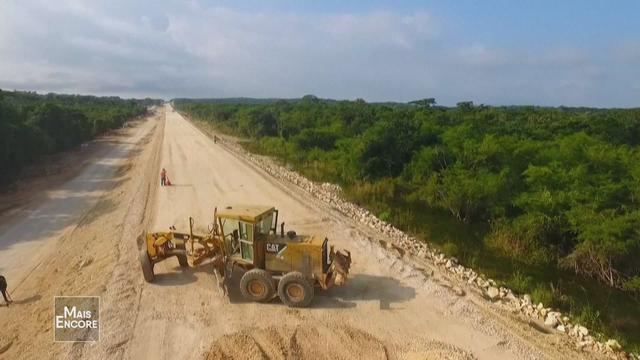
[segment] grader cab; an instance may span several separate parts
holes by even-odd
[[[348,251],[334,251],[333,246],[329,246],[327,238],[318,236],[303,236],[290,231],[285,234],[283,222],[280,227],[280,235],[277,231],[278,211],[274,207],[260,206],[236,205],[214,212],[214,222],[210,227],[209,233],[204,235],[193,234],[193,221],[190,219],[190,230],[188,234],[175,231],[146,234],[141,235],[145,240],[146,248],[141,252],[140,257],[145,280],[153,282],[153,264],[175,255],[181,266],[188,266],[188,257],[195,266],[210,257],[216,273],[221,275],[223,287],[228,287],[232,272],[236,267],[244,270],[239,286],[241,294],[247,299],[253,301],[269,301],[277,294],[285,305],[293,307],[307,307],[314,297],[315,287],[327,289],[335,285],[341,286],[346,283],[352,257]]]

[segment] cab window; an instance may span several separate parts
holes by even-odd
[[[260,234],[264,234],[268,235],[271,230],[272,230],[274,226],[273,224],[274,218],[273,213],[272,213],[262,219],[256,226],[256,231]]]
[[[238,223],[239,235],[240,249],[242,258],[248,261],[253,262],[253,241],[254,237],[252,224],[239,221]]]
[[[247,223],[243,222],[238,222],[239,235],[240,239],[251,242],[252,240],[253,242],[253,228],[252,224]]]
[[[230,219],[223,219],[222,224],[223,231],[229,250],[229,254],[240,254],[242,258],[249,261],[253,262],[253,226],[252,224]]]

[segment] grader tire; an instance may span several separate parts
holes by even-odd
[[[251,301],[262,302],[270,300],[275,295],[274,283],[272,278],[269,273],[261,269],[253,269],[246,272],[242,277],[240,281],[240,289],[244,298]]]
[[[181,267],[186,268],[184,267],[189,267],[188,259],[186,255],[176,255],[180,266]],[[185,250],[186,252],[186,247],[183,241],[182,244],[176,244],[176,248],[180,250]]]
[[[141,250],[139,255],[139,259],[145,281],[150,283],[154,281],[154,277],[153,265],[150,259],[146,250]]]
[[[314,296],[314,288],[304,276],[302,273],[295,271],[286,274],[281,279],[278,285],[278,294],[283,303],[290,307],[296,307],[300,308],[309,306]]]

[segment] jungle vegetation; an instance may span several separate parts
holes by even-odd
[[[636,349],[640,347],[640,109],[614,109],[520,106],[492,107],[462,101],[455,107],[437,106],[434,98],[428,98],[402,104],[355,101],[326,101],[310,95],[296,101],[240,102],[175,100],[176,108],[194,119],[211,123],[221,131],[245,138],[244,144],[250,151],[273,156],[314,180],[340,183],[348,198],[375,212],[380,218],[437,246],[450,255],[522,293],[530,293],[535,300],[570,312],[577,321],[612,336],[617,336]]]
[[[34,92],[6,91],[0,90],[0,184],[5,184],[15,179],[21,168],[38,160],[49,154],[70,149],[110,129],[121,127],[125,121],[146,113],[146,107],[159,102],[151,99],[137,100],[126,100],[116,97],[103,97],[53,94],[41,95]]]

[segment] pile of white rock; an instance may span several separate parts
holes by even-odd
[[[594,351],[604,354],[612,358],[623,359],[640,360],[640,355],[625,352],[617,341],[613,339],[600,341],[590,334],[587,328],[578,324],[572,324],[569,318],[560,312],[546,307],[541,303],[533,304],[530,295],[526,294],[522,296],[517,295],[510,289],[497,285],[495,281],[459,264],[456,258],[449,258],[439,251],[396,228],[392,225],[378,218],[368,210],[343,199],[341,189],[338,185],[327,183],[318,184],[307,179],[296,172],[274,163],[271,159],[249,153],[233,141],[223,140],[221,143],[230,150],[248,160],[276,178],[296,185],[320,200],[334,207],[347,216],[385,235],[394,242],[385,243],[388,249],[395,251],[401,256],[409,255],[415,258],[428,260],[451,274],[482,292],[488,300],[493,302],[497,305],[532,318],[542,320],[547,327],[574,339],[577,349]]]

